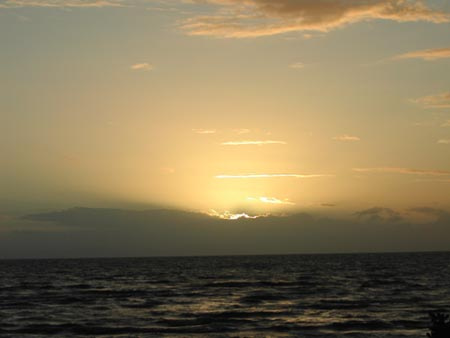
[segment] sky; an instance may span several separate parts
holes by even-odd
[[[71,222],[50,216],[60,211],[70,219],[76,206],[99,212],[129,211],[131,220],[137,211],[164,209],[186,212],[187,220],[204,214],[212,224],[246,224],[251,221],[256,233],[263,217],[275,227],[281,219],[304,224],[306,219],[292,215],[313,215],[317,235],[312,247],[301,245],[289,247],[289,252],[347,250],[396,250],[383,241],[410,227],[424,226],[433,238],[422,244],[418,238],[402,238],[396,247],[411,250],[450,249],[450,175],[450,2],[446,0],[277,0],[0,0],[0,241],[11,249],[0,251],[0,256],[83,256],[82,246],[70,253],[65,251],[61,233],[74,231]],[[330,227],[348,237],[354,223],[367,225],[382,224],[384,237],[380,234],[377,246],[362,246],[329,244],[320,234]],[[268,244],[238,247],[220,253],[284,252],[282,241],[273,248]],[[174,248],[173,252],[191,255],[199,242],[191,247]],[[41,253],[44,243],[60,243],[51,252]],[[91,249],[91,255],[114,255],[114,250],[98,251]],[[283,233],[302,237],[305,233],[297,229]],[[146,224],[156,224],[151,213],[145,214]],[[83,214],[84,223],[97,227],[94,221]],[[259,229],[269,238],[274,230],[263,231]],[[229,240],[219,243],[229,249]],[[131,231],[142,233],[138,225]]]

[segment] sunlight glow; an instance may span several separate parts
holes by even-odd
[[[257,178],[274,178],[283,177],[304,178],[310,178],[329,177],[333,175],[311,174],[293,174],[287,173],[289,174],[250,174],[228,175],[219,175],[215,176],[215,178],[222,179],[226,179]]]
[[[221,145],[228,146],[250,145],[257,145],[262,146],[260,145],[279,144],[283,144],[283,145],[287,144],[286,142],[282,141],[267,140],[259,141],[252,141],[246,140],[244,141],[233,141],[225,142],[221,143]]]
[[[258,201],[264,203],[272,204],[285,205],[295,205],[295,203],[291,202],[288,199],[282,200],[272,197],[267,197],[263,196],[261,197],[256,198],[252,197],[248,197],[247,200],[252,201]]]
[[[262,217],[266,217],[268,215],[259,215],[251,216],[245,213],[239,213],[235,214],[228,212],[230,211],[225,211],[222,213],[220,213],[213,209],[211,209],[207,214],[212,217],[216,217],[227,220],[237,220],[242,218],[249,219],[254,219]]]
[[[215,134],[217,131],[214,129],[192,129],[193,132],[199,134]]]

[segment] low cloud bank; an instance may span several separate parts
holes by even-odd
[[[0,258],[45,257],[71,257],[179,255],[281,254],[296,253],[370,252],[383,251],[431,251],[450,250],[450,213],[444,210],[422,207],[411,209],[405,213],[386,208],[377,207],[357,212],[347,219],[320,217],[304,213],[287,216],[271,216],[252,219],[225,220],[200,213],[171,210],[154,210],[140,211],[109,209],[75,208],[61,211],[24,216],[24,222],[36,223],[36,230],[12,230],[0,232]],[[409,215],[424,216],[425,221],[415,222],[410,220]],[[39,224],[53,224],[54,226],[43,230],[39,228]]]

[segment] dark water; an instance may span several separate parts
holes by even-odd
[[[0,333],[1,337],[16,336],[68,336],[72,335],[91,336],[232,336],[373,337],[426,337],[429,310],[448,308],[450,304],[450,253],[428,253],[421,254],[292,255],[288,256],[253,256],[186,258],[139,258],[109,259],[0,261]]]

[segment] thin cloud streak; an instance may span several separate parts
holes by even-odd
[[[137,63],[130,66],[130,69],[135,70],[149,71],[154,69],[154,66],[148,63]]]
[[[450,175],[450,171],[440,170],[434,170],[414,169],[410,168],[392,167],[378,167],[374,168],[353,168],[353,171],[360,172],[368,172],[389,173],[393,173],[413,175],[422,175],[439,176],[443,176]]]
[[[247,200],[254,201],[258,201],[263,203],[281,205],[294,205],[296,204],[287,200],[282,200],[272,197],[267,197],[263,196],[261,197],[256,198],[254,197],[248,197]]]
[[[298,69],[296,70],[303,69],[305,66],[305,64],[301,62],[298,62],[291,64],[289,67],[293,69]]]
[[[246,134],[251,132],[251,130],[246,128],[239,128],[237,129],[233,129],[233,133],[234,132],[238,134]]]
[[[305,178],[303,179],[311,178],[330,177],[334,175],[314,174],[293,174],[289,173],[285,174],[269,174],[263,173],[265,174],[250,174],[228,175],[219,175],[215,176],[215,178],[222,179],[245,179],[266,178]]]
[[[449,108],[450,106],[450,91],[448,92],[441,93],[439,94],[431,95],[412,100],[413,102],[421,105],[425,108]]]
[[[207,3],[218,6],[219,10],[214,14],[193,17],[184,21],[181,27],[188,35],[210,36],[228,38],[246,38],[266,36],[302,31],[312,31],[327,32],[348,25],[363,21],[378,20],[388,20],[402,22],[426,21],[436,23],[450,22],[450,13],[428,7],[424,1],[416,0],[370,0],[366,1],[354,0],[334,0],[322,1],[300,0],[210,0],[189,0],[190,3],[202,4]]]
[[[411,59],[420,59],[428,61],[433,61],[438,59],[449,58],[450,58],[450,47],[446,48],[442,48],[428,49],[410,52],[404,54],[398,55],[393,58],[394,60]]]
[[[217,131],[214,129],[192,129],[193,132],[199,134],[215,134]]]
[[[356,136],[353,136],[345,134],[343,135],[333,137],[334,140],[348,142],[348,141],[352,142],[356,141],[360,141],[360,138]]]
[[[450,139],[441,139],[436,142],[439,144],[450,144]]]
[[[279,144],[283,145],[287,144],[287,143],[283,141],[265,140],[263,141],[230,141],[221,143],[221,145],[226,146],[231,146],[250,145],[257,145],[259,146],[264,145]]]

